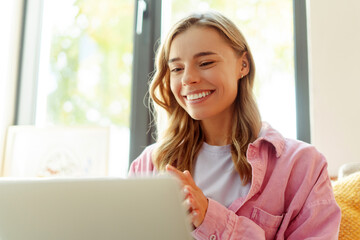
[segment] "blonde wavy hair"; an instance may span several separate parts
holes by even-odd
[[[253,88],[255,73],[255,65],[248,45],[244,37],[235,24],[219,13],[215,12],[208,12],[200,14],[193,14],[181,20],[174,25],[165,39],[158,49],[156,56],[156,69],[150,83],[149,93],[151,98],[150,102],[156,111],[152,113],[158,123],[157,144],[152,154],[153,163],[158,170],[164,170],[166,165],[169,164],[174,166],[181,171],[189,170],[192,174],[197,155],[201,147],[205,137],[199,121],[191,118],[188,114],[177,102],[170,88],[170,71],[168,65],[170,45],[175,37],[193,26],[209,27],[218,31],[226,40],[236,53],[241,54],[247,52],[250,68],[249,74],[238,81],[238,92],[234,104],[234,119],[231,131],[231,148],[232,158],[236,170],[245,184],[251,180],[251,167],[246,158],[246,152],[249,144],[256,139],[261,128],[261,118],[253,94]],[[165,112],[165,124],[159,129],[159,122],[164,121],[160,119],[161,112]]]

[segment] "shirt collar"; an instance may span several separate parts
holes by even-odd
[[[265,141],[273,145],[276,151],[276,157],[280,157],[284,149],[285,143],[285,138],[277,131],[273,128],[267,123],[263,122],[261,130],[258,137],[252,144],[253,146],[258,147],[264,141]]]

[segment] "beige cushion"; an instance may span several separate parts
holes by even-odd
[[[352,162],[344,164],[343,164],[340,168],[338,172],[338,178],[340,179],[349,175],[356,172],[360,171],[360,162]]]

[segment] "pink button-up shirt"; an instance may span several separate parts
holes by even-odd
[[[262,239],[310,239],[327,240],[338,239],[338,235],[341,215],[340,209],[335,200],[327,170],[327,163],[323,155],[312,146],[303,142],[283,138],[279,133],[268,125],[264,123],[258,139],[248,146],[247,158],[252,167],[252,179],[250,191],[246,197],[237,199],[227,208],[210,198],[206,215],[202,224],[192,232],[195,239],[219,239],[224,240],[249,239],[253,240]],[[158,174],[152,162],[151,154],[156,144],[146,148],[142,154],[131,164],[129,175]]]

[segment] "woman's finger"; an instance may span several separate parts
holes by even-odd
[[[191,208],[188,201],[187,200],[186,198],[183,202],[183,205],[184,207],[188,212],[190,214],[192,209]]]
[[[193,210],[191,214],[191,219],[194,226],[196,228],[201,225],[201,224],[203,220],[203,218],[202,218],[199,210]]]
[[[166,171],[172,175],[177,178],[184,184],[188,183],[187,182],[187,177],[184,175],[185,174],[174,167],[168,164],[167,166],[166,164]]]
[[[183,191],[185,195],[185,198],[190,199],[193,201],[195,201],[194,197],[195,191],[194,193],[194,189],[193,187],[189,185],[185,185],[183,188]]]
[[[189,171],[187,170],[186,169],[183,173],[190,185],[195,186],[196,186],[196,185]]]
[[[174,167],[168,164],[167,166],[166,164],[166,170],[171,174],[175,175],[175,177],[179,178],[184,184],[188,184],[193,186],[195,187],[196,185],[189,171],[187,170],[186,170],[183,172],[180,171]]]

